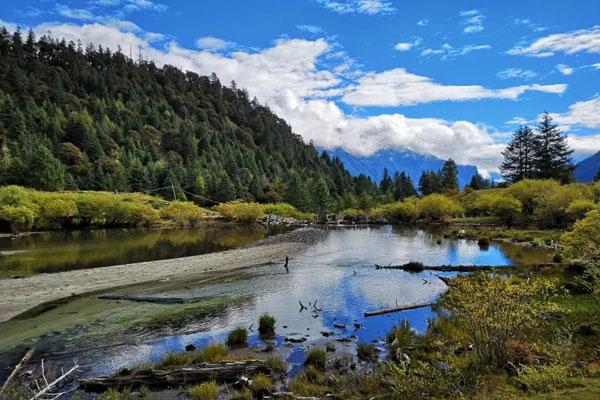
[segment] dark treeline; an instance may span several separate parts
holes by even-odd
[[[455,192],[459,190],[458,177],[458,171],[457,166],[454,160],[448,159],[444,164],[441,170],[437,171],[426,171],[422,173],[419,182],[419,190],[422,195],[427,195],[435,193],[442,193]],[[475,190],[485,189],[491,187],[491,182],[483,177],[479,174],[475,174],[472,178],[470,182],[467,186]]]
[[[305,144],[287,123],[232,82],[230,87],[223,86],[216,76],[205,77],[167,65],[159,69],[153,62],[135,62],[117,51],[44,37],[37,40],[31,32],[25,35],[18,31],[11,35],[6,29],[0,29],[0,184],[17,184],[45,190],[78,189],[141,191],[168,186],[170,190],[156,193],[171,197],[170,184],[174,185],[177,197],[195,199],[197,195],[219,201],[237,199],[265,202],[286,201],[304,210],[356,207],[359,202],[371,203],[381,195],[378,187],[366,176],[352,177],[338,158],[330,158],[326,152],[320,156],[314,146]]]

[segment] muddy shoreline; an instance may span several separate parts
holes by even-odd
[[[210,275],[265,263],[282,261],[285,257],[296,254],[323,237],[326,232],[312,228],[302,228],[297,230],[268,238],[248,247],[220,252],[188,257],[152,261],[48,274],[42,274],[22,278],[0,280],[0,292],[4,294],[0,300],[0,323],[36,309],[41,312],[45,306],[52,307],[52,303],[80,295],[99,292],[115,288],[155,282],[174,282],[199,278]]]

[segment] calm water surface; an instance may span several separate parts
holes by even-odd
[[[29,275],[99,267],[203,254],[235,248],[247,245],[266,236],[268,230],[256,225],[244,225],[216,223],[190,229],[147,229],[143,228],[45,232],[14,238],[0,236],[0,278],[17,275]]]
[[[144,288],[134,294],[148,296],[186,298],[193,304],[213,304],[202,310],[187,308],[182,319],[167,320],[146,330],[142,322],[129,328],[129,344],[121,347],[93,350],[99,344],[79,332],[89,325],[107,326],[116,318],[128,319],[128,313],[143,314],[167,313],[172,316],[187,305],[166,305],[135,302],[88,299],[87,307],[117,308],[105,315],[99,312],[91,323],[75,303],[59,307],[28,321],[10,321],[4,326],[18,336],[30,326],[38,328],[49,319],[64,318],[69,320],[38,341],[38,346],[51,358],[63,353],[66,364],[76,355],[83,364],[93,364],[88,371],[89,375],[109,373],[144,362],[158,360],[170,351],[182,351],[186,345],[192,343],[198,347],[210,342],[224,340],[228,331],[237,326],[257,327],[258,316],[267,311],[277,319],[277,345],[286,349],[288,361],[297,369],[308,346],[323,343],[322,331],[334,331],[337,339],[356,336],[350,344],[337,343],[338,348],[353,346],[358,342],[375,342],[383,348],[382,339],[394,324],[406,319],[416,331],[422,332],[436,313],[428,307],[373,317],[364,317],[363,312],[399,306],[433,303],[447,287],[432,271],[413,274],[398,270],[375,270],[374,264],[386,265],[418,261],[431,265],[443,264],[508,265],[513,262],[510,254],[524,254],[522,249],[515,250],[513,246],[494,244],[484,249],[479,247],[475,241],[450,239],[420,230],[383,226],[331,229],[325,239],[290,259],[290,273],[286,274],[281,263],[262,265],[247,269],[211,283],[188,283],[184,287]],[[283,345],[285,337],[308,339],[304,343],[292,346]],[[24,347],[36,339],[32,337],[17,341]],[[250,343],[260,345],[260,339],[253,332]],[[70,351],[69,342],[78,337],[77,347]],[[299,301],[308,306],[309,310],[300,311]],[[345,324],[347,329],[335,328],[335,324]],[[319,313],[311,306],[316,300]],[[0,358],[2,354],[2,342],[0,333]],[[361,325],[360,329],[353,328],[355,323]],[[81,321],[77,319],[78,312],[82,314]],[[86,334],[92,337],[93,329]]]

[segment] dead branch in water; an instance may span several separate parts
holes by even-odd
[[[42,388],[38,385],[37,380],[34,381],[38,387],[38,392],[29,400],[35,400],[45,396],[51,396],[52,400],[56,399],[69,392],[52,393],[49,391],[53,388],[59,383],[77,371],[79,371],[80,366],[75,362],[73,367],[66,372],[62,371],[62,375],[61,375],[49,384],[45,376],[44,363],[42,358],[41,365],[41,373],[45,386]]]
[[[15,367],[3,385],[0,389],[0,399],[3,399],[4,394],[7,389],[10,385],[11,382],[22,368],[23,368],[24,364],[25,366],[33,354],[34,350],[33,348],[27,351],[24,355],[19,363]]]
[[[154,368],[126,371],[120,374],[85,379],[80,382],[82,388],[89,391],[103,391],[113,387],[135,387],[146,386],[150,388],[176,387],[182,385],[190,385],[209,380],[214,380],[224,383],[234,383],[241,375],[250,375],[261,372],[268,373],[269,369],[261,360],[246,360],[248,361],[213,363],[203,363],[198,365],[170,370]]]
[[[502,269],[507,269],[513,266],[484,265],[450,265],[428,266],[418,263],[411,262],[403,265],[394,265],[382,266],[375,263],[376,269],[390,269],[403,270],[409,272],[421,272],[427,270],[443,272],[469,272]]]
[[[278,398],[294,400],[320,400],[320,398],[311,396],[307,397],[295,395],[294,393],[288,392],[275,392],[270,394],[271,397]]]
[[[304,309],[308,309],[307,307],[303,305],[303,304],[299,299],[299,303],[301,308],[300,307],[300,311],[301,313]]]
[[[373,311],[365,312],[363,316],[367,317],[386,314],[414,309],[428,307],[432,306],[436,303],[427,303],[429,304],[412,305],[400,307],[396,307],[392,308]]]

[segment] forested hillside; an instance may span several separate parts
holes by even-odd
[[[205,77],[170,66],[159,67],[151,62],[135,62],[120,52],[43,37],[37,40],[32,33],[24,35],[18,32],[12,35],[2,28],[0,37],[0,185],[17,184],[46,190],[85,189],[124,191],[142,191],[174,185],[179,198],[195,198],[193,194],[220,201],[237,199],[271,202],[284,200],[303,209],[317,209],[326,201],[348,206],[365,191],[373,192],[378,189],[369,182],[356,184],[337,158],[319,157],[317,150],[293,133],[289,125],[232,83],[226,87],[215,76]],[[171,196],[170,188],[158,195]]]

